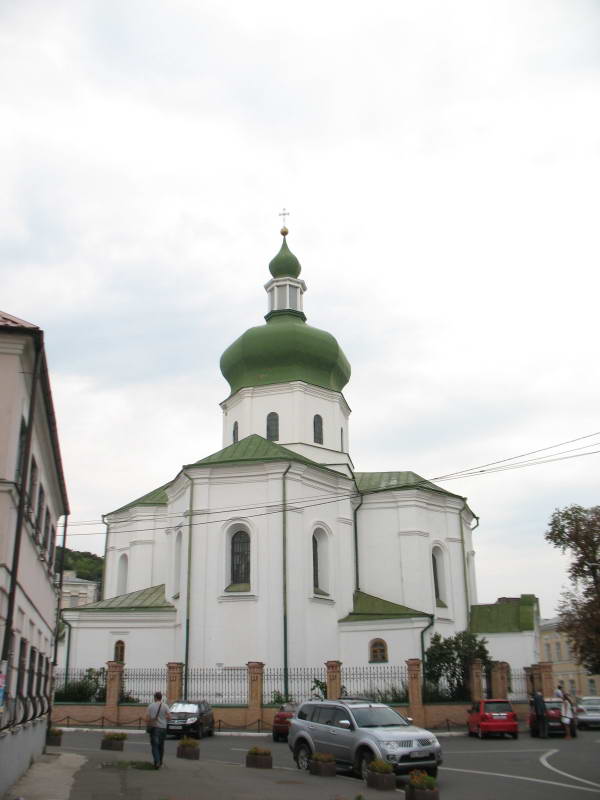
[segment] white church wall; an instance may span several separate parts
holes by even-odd
[[[344,453],[349,450],[348,421],[350,410],[341,394],[298,381],[289,383],[243,389],[220,404],[223,411],[223,447],[233,444],[233,422],[238,421],[238,438],[242,439],[251,434],[257,434],[266,438],[266,418],[271,411],[279,414],[279,444],[300,443],[314,444],[313,422],[315,414],[319,414],[323,421],[323,448],[338,452],[342,450],[341,429],[344,431]]]
[[[380,638],[386,642],[388,650],[388,663],[404,666],[407,658],[421,658],[421,652],[420,631],[428,624],[428,619],[416,621],[408,620],[406,622],[399,620],[340,623],[340,659],[345,666],[358,666],[367,664],[369,660],[369,645],[373,639]]]
[[[539,662],[539,638],[535,631],[521,631],[523,632],[500,633],[484,633],[478,634],[487,640],[487,647],[492,660],[507,661],[513,670],[520,670],[527,666]]]

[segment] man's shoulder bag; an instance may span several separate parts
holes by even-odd
[[[152,718],[146,726],[146,732],[147,734],[151,734],[152,730],[156,727],[156,723],[162,704],[162,702],[161,702],[154,717]]]

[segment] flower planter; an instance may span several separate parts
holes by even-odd
[[[60,747],[62,742],[62,734],[57,735],[47,734],[46,739],[46,745],[51,746]]]
[[[255,754],[247,753],[246,758],[246,767],[264,769],[272,769],[272,755],[259,755]]]
[[[191,760],[198,760],[200,754],[199,747],[197,747],[186,745],[178,745],[176,754],[178,758],[190,759]]]
[[[396,788],[396,777],[394,773],[379,773],[368,770],[367,773],[367,786],[378,790],[387,791],[394,791]]]
[[[431,789],[415,788],[409,784],[406,788],[406,800],[439,800],[439,788]]]
[[[101,742],[101,749],[106,750],[119,751],[123,751],[124,740],[103,739]]]
[[[335,777],[337,773],[335,761],[320,761],[311,759],[309,763],[309,770],[311,774],[324,777]]]

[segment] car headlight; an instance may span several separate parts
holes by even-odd
[[[394,740],[386,741],[382,742],[383,747],[389,752],[394,753],[398,753],[401,749],[398,742]]]
[[[197,723],[197,717],[187,718],[186,724],[194,724],[196,721]]]

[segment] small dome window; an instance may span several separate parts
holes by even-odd
[[[279,415],[275,412],[271,412],[267,415],[266,426],[266,436],[267,440],[274,441],[279,441]]]
[[[321,415],[317,414],[313,417],[313,426],[314,442],[318,444],[323,444],[323,421]]]
[[[378,638],[371,641],[369,648],[369,663],[385,663],[388,661],[387,644],[383,639]]]
[[[238,443],[239,434],[238,423],[236,420],[233,425],[233,430],[232,439],[234,444]]]

